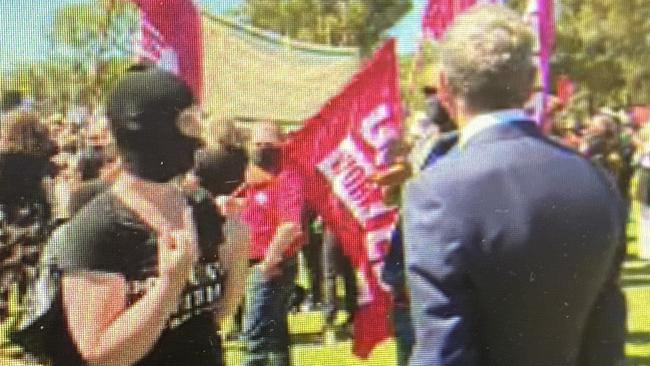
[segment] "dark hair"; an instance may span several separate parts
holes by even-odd
[[[200,179],[201,186],[205,188],[214,195],[226,195],[232,193],[244,180],[245,173],[248,162],[248,157],[244,148],[234,145],[226,145],[220,144],[197,152],[195,172],[196,176]]]
[[[9,153],[48,158],[54,154],[56,149],[54,142],[50,139],[48,130],[40,121],[37,115],[33,113],[24,111],[16,111],[7,114],[2,118],[2,122],[0,126],[0,136],[2,143],[0,146],[0,153]]]
[[[23,111],[16,111],[8,114],[3,117],[0,129],[0,201],[4,203],[18,202],[24,200],[45,201],[41,183],[45,176],[51,173],[51,167],[50,158],[57,152],[54,143],[50,140],[47,129],[42,125],[35,114]]]
[[[424,86],[422,89],[422,93],[426,96],[433,95],[437,94],[437,88],[433,86]]]
[[[21,105],[23,100],[23,96],[21,91],[16,90],[10,90],[3,93],[0,109],[3,113],[4,112],[8,111]]]
[[[103,151],[90,148],[86,148],[77,155],[76,167],[84,181],[94,179],[100,177],[100,171],[104,164],[105,160],[104,156]]]

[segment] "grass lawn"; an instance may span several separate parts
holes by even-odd
[[[638,246],[636,240],[638,210],[635,206],[628,230],[629,245],[628,250],[628,256],[624,265],[622,279],[628,305],[628,329],[629,333],[626,351],[628,358],[627,366],[650,366],[650,261],[643,261],[638,258]],[[376,348],[368,360],[360,360],[351,353],[351,341],[329,343],[313,342],[295,343],[292,349],[292,356],[293,364],[297,366],[310,366],[331,365],[340,366],[356,365],[363,366],[389,366],[396,365],[395,344],[393,340],[388,340]],[[308,338],[303,335],[318,333],[322,328],[323,322],[320,316],[314,313],[290,315],[290,326],[293,336],[300,339]],[[241,342],[226,342],[226,362],[228,366],[239,365],[242,357]]]
[[[318,366],[322,365],[345,366],[349,365],[370,366],[390,366],[395,365],[395,344],[393,340],[389,340],[378,346],[367,360],[361,360],[352,355],[351,349],[352,345],[351,341],[326,341],[320,336],[323,325],[323,320],[319,313],[296,313],[290,316],[290,325],[292,336],[295,340],[292,350],[293,364],[297,366]],[[638,211],[634,210],[628,230],[628,236],[630,242],[627,259],[624,265],[622,279],[628,303],[628,325],[629,335],[626,350],[628,357],[628,366],[650,366],[650,261],[643,261],[638,258],[638,247],[636,241],[636,223],[634,219],[638,215]],[[226,365],[231,366],[239,365],[242,357],[242,343],[236,342],[225,342]],[[7,345],[0,326],[0,366],[27,366],[11,360],[11,354],[17,350]],[[345,317],[342,313],[338,315],[342,315],[340,321]],[[227,323],[224,328],[229,328]]]

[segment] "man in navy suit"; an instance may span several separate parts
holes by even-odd
[[[618,281],[624,245],[625,214],[621,198],[613,184],[587,160],[545,138],[521,108],[529,96],[534,80],[533,37],[528,27],[516,13],[499,6],[479,6],[459,17],[441,45],[440,98],[460,128],[460,141],[450,152],[407,184],[404,205],[404,234],[408,282],[411,293],[412,316],[416,331],[416,344],[409,364],[435,366],[614,366],[624,363],[625,303]]]

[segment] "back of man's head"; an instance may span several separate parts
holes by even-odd
[[[475,112],[484,112],[501,109],[521,107],[530,95],[535,75],[533,58],[534,38],[530,28],[517,13],[503,6],[485,5],[478,6],[459,16],[447,33],[442,44],[442,70],[446,77],[449,91],[454,97],[463,99],[467,107]]]

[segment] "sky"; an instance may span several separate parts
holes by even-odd
[[[0,14],[2,21],[0,25],[0,71],[7,71],[21,64],[44,58],[51,52],[47,36],[55,12],[59,7],[69,4],[86,2],[89,0],[0,0]],[[413,0],[414,5],[412,11],[406,15],[388,32],[398,39],[398,49],[400,53],[409,53],[416,49],[420,31],[420,19],[426,5],[426,0]],[[244,0],[201,0],[200,2],[209,10],[217,14],[222,14],[240,4]]]

